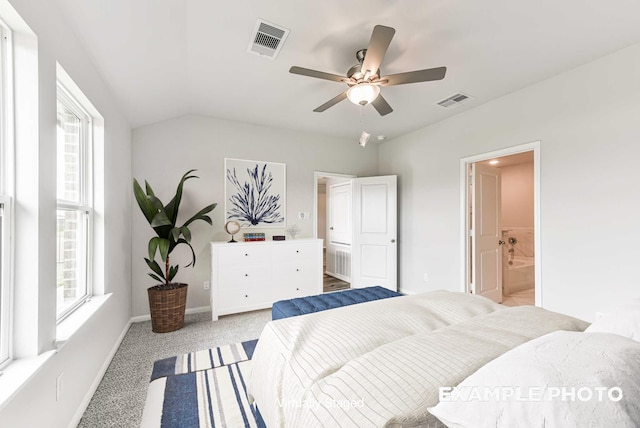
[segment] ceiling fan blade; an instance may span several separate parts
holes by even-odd
[[[427,69],[409,72],[394,74],[382,77],[379,79],[382,81],[386,80],[388,82],[382,83],[382,86],[388,86],[420,82],[440,80],[444,78],[446,73],[446,67],[439,67],[437,68]]]
[[[365,56],[362,67],[362,72],[370,71],[372,75],[377,72],[384,57],[391,41],[395,33],[395,29],[380,25],[375,25]]]
[[[347,77],[319,71],[314,70],[295,66],[290,68],[289,73],[312,77],[327,80],[339,82],[345,82],[349,80]]]
[[[373,106],[381,116],[384,116],[392,112],[393,112],[393,110],[386,100],[383,97],[380,93],[372,103]]]
[[[347,91],[343,92],[312,111],[317,112],[323,112],[329,108],[342,101],[347,98]]]

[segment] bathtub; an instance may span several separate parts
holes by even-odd
[[[507,295],[534,288],[535,282],[535,259],[526,257],[514,257],[509,264],[509,261],[507,257],[503,262],[503,295]]]

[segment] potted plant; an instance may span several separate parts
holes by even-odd
[[[148,244],[148,256],[145,261],[150,270],[149,276],[161,283],[148,288],[148,292],[153,332],[162,333],[178,330],[183,327],[187,292],[187,284],[171,282],[178,272],[179,266],[170,264],[170,254],[178,245],[185,244],[190,248],[192,257],[191,262],[184,267],[195,266],[196,256],[190,242],[192,237],[188,226],[196,220],[202,220],[212,225],[212,219],[206,214],[213,210],[217,204],[211,204],[197,212],[181,226],[177,226],[178,212],[182,197],[184,183],[189,179],[198,177],[192,174],[195,170],[190,170],[182,176],[175,194],[169,203],[165,205],[155,194],[148,182],[145,181],[146,193],[135,178],[133,182],[133,187],[135,198],[142,212],[157,236],[152,237]],[[162,263],[162,267],[155,259],[158,252]]]

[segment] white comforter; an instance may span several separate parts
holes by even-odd
[[[506,308],[482,298],[466,294],[441,291],[382,300],[271,322],[265,327],[254,354],[248,392],[255,401],[268,428],[312,426],[339,427],[425,426],[436,421],[426,408],[437,404],[439,386],[454,386],[487,362],[521,343],[555,330],[583,330],[588,324],[575,319],[532,307]]]

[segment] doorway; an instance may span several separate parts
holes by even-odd
[[[463,159],[461,165],[463,192],[463,240],[463,286],[465,291],[481,295],[508,306],[531,305],[542,306],[540,277],[539,178],[539,142],[519,146]]]
[[[397,176],[356,177],[340,174],[314,172],[314,209],[315,214],[314,231],[316,237],[322,237],[322,230],[318,230],[324,223],[324,243],[326,258],[325,280],[333,282],[332,278],[348,283],[350,288],[363,288],[373,286],[380,286],[397,292]],[[333,291],[335,286],[324,291]],[[320,209],[324,204],[325,210]]]
[[[348,175],[325,173],[315,173],[315,199],[316,203],[315,228],[316,236],[323,240],[323,292],[329,292],[343,290],[351,287],[351,234],[352,214],[350,201],[352,197],[351,186],[351,180],[354,176]]]

